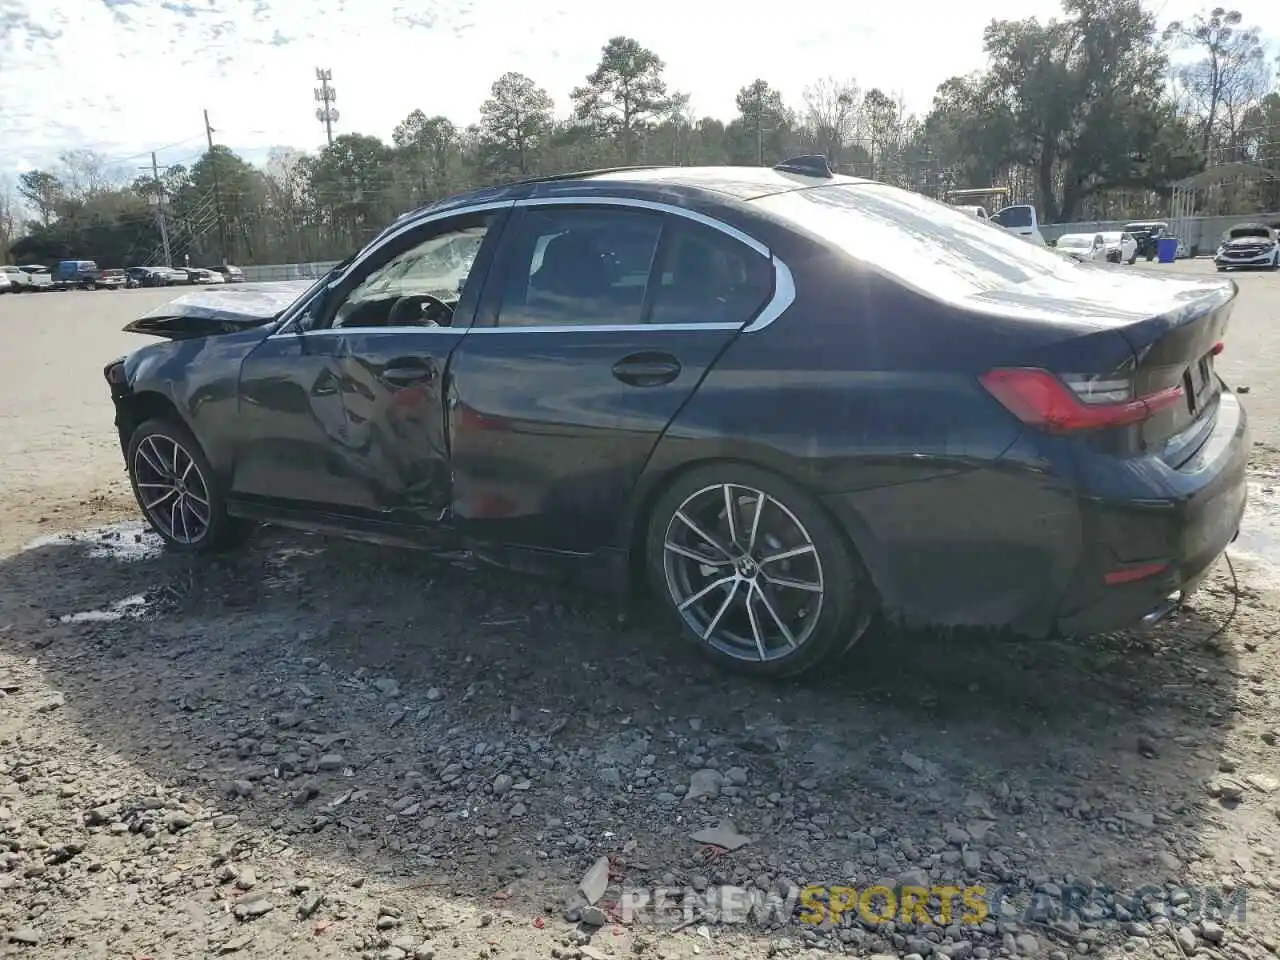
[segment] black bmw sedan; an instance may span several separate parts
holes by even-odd
[[[1197,585],[1237,532],[1245,502],[1246,412],[1214,370],[1237,292],[1232,281],[1123,273],[1069,261],[915,193],[832,174],[820,158],[801,158],[773,168],[629,168],[523,182],[457,196],[401,217],[362,250],[313,284],[255,284],[186,293],[127,328],[164,338],[106,366],[126,466],[144,516],[173,549],[202,552],[232,545],[251,522],[271,522],[413,546],[462,545],[497,563],[645,589],[692,641],[726,664],[769,676],[794,675],[846,650],[878,616],[906,625],[990,627],[1033,637],[1089,634],[1158,621]]]

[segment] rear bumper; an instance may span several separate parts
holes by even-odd
[[[1138,626],[1148,617],[1158,618],[1181,598],[1193,592],[1238,533],[1247,501],[1247,466],[1251,444],[1247,418],[1234,393],[1222,394],[1216,427],[1194,458],[1177,471],[1150,464],[1149,483],[1153,482],[1161,495],[1121,501],[1105,500],[1081,502],[1081,520],[1086,533],[1079,571],[1056,615],[1057,632],[1067,635],[1089,635]],[[1129,572],[1136,580],[1109,584],[1106,577]]]

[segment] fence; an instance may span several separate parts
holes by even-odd
[[[276,281],[306,279],[317,279],[329,271],[339,261],[325,261],[306,263],[255,265],[242,267],[246,281]]]

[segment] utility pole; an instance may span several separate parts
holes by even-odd
[[[330,105],[336,101],[336,91],[330,84],[332,77],[332,70],[325,68],[317,68],[315,72],[316,78],[322,85],[314,89],[315,100],[320,104],[316,111],[316,116],[325,126],[328,146],[333,146],[332,124],[338,121],[339,117],[338,110]]]
[[[164,188],[159,176],[159,168],[156,153],[152,151],[150,168],[144,167],[140,169],[146,170],[150,169],[153,175],[155,194],[154,198],[161,237],[165,266],[172,266],[172,258],[166,220],[164,198]]]
[[[219,258],[222,265],[226,266],[228,249],[227,239],[226,222],[223,211],[218,167],[219,163],[214,154],[213,130],[210,124],[207,108],[203,112],[208,145],[208,153],[213,182],[215,209],[218,223],[219,237]]]

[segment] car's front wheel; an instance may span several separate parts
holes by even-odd
[[[649,518],[646,557],[651,588],[673,615],[687,637],[722,665],[757,675],[778,678],[796,676],[847,650],[868,629],[875,607],[873,587],[850,543],[812,497],[779,476],[747,465],[720,464],[696,469],[679,478],[659,499]]]
[[[247,528],[245,523],[226,514],[224,495],[217,477],[195,438],[185,427],[166,419],[159,418],[146,421],[133,432],[128,445],[127,464],[134,495],[148,522],[170,548],[186,552],[209,552],[232,546],[241,539]]]

